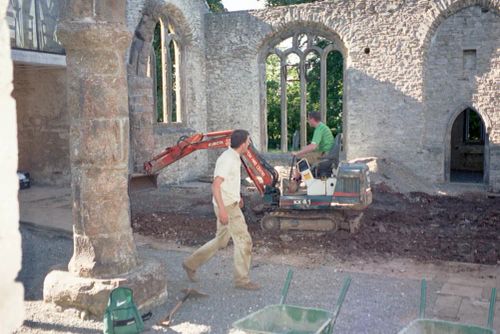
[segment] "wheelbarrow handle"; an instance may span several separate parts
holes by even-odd
[[[420,306],[420,308],[419,315],[420,319],[424,319],[425,317],[426,302],[427,288],[427,283],[425,279],[422,279],[421,284]]]
[[[288,293],[289,288],[293,275],[293,271],[290,269],[289,268],[285,282],[284,286],[282,290],[282,295],[280,300],[280,304],[284,304],[286,300]]]
[[[496,289],[494,286],[491,291],[490,301],[488,318],[487,327],[491,329],[493,328],[494,316],[495,309],[496,295]]]
[[[344,279],[344,280],[342,288],[332,315],[332,317],[330,329],[330,333],[333,332],[333,329],[337,319],[338,315],[339,314],[346,295],[348,290],[350,286],[351,280],[352,280],[350,276],[349,276]]]

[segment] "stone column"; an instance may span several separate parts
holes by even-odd
[[[15,102],[11,95],[13,88],[12,82],[13,68],[10,53],[10,46],[9,33],[5,17],[8,0],[0,0],[0,103],[1,107],[0,116],[0,185],[0,254],[2,254],[2,268],[0,278],[0,295],[2,299],[0,303],[0,329],[6,333],[10,333],[20,326],[24,320],[23,285],[15,280],[21,267],[21,237],[19,231],[19,209],[17,196],[19,181],[16,174],[18,160],[16,115]]]
[[[69,0],[63,17],[56,31],[66,51],[67,71],[67,98],[70,117],[70,161],[71,165],[74,235],[74,253],[69,265],[69,272],[53,271],[46,278],[44,286],[44,299],[66,307],[75,307],[100,317],[104,309],[109,291],[117,285],[125,285],[131,287],[139,304],[164,301],[166,294],[165,272],[163,266],[156,261],[143,259],[139,262],[130,224],[130,213],[128,191],[129,127],[126,69],[126,52],[132,37],[125,24],[125,0],[108,1],[104,0]]]
[[[93,13],[93,1],[70,1],[66,16],[58,27],[58,36],[66,49],[67,57],[68,106],[70,115],[70,159],[72,170],[72,182],[74,233],[74,254],[69,266],[71,271],[83,277],[105,277],[125,273],[137,265],[137,255],[131,232],[129,211],[129,200],[127,190],[128,172],[129,128],[125,55],[132,38],[124,25],[124,8],[100,8],[101,12]],[[105,3],[125,3],[125,1],[98,1],[103,7]]]

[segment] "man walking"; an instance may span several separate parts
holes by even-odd
[[[197,250],[184,261],[182,265],[190,281],[197,281],[195,275],[198,268],[214,256],[218,250],[227,246],[231,237],[234,244],[234,284],[236,288],[251,290],[261,289],[259,285],[250,281],[249,272],[251,262],[252,240],[247,227],[244,216],[241,210],[244,204],[240,194],[241,176],[241,163],[240,156],[247,152],[250,141],[249,133],[245,130],[235,130],[231,136],[231,146],[219,156],[216,163],[212,187],[214,210],[217,217],[217,229],[215,238],[208,242]]]

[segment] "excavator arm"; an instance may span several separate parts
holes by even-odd
[[[164,168],[197,150],[225,148],[229,147],[231,135],[234,130],[228,130],[224,131],[214,132],[204,134],[200,132],[189,137],[185,136],[181,137],[175,146],[168,147],[149,161],[144,163],[144,169],[147,174],[152,175],[156,174]],[[252,180],[261,195],[279,195],[279,191],[276,186],[279,176],[277,172],[259,153],[251,143],[247,152],[241,156],[242,163],[247,173]]]

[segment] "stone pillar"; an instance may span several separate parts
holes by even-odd
[[[126,69],[126,52],[132,37],[125,25],[125,0],[108,1],[104,0],[69,0],[63,17],[58,27],[57,33],[66,50],[68,91],[67,97],[70,119],[70,158],[72,177],[72,185],[74,244],[74,253],[69,265],[69,272],[53,271],[46,278],[44,286],[44,299],[66,307],[76,307],[98,317],[102,316],[109,291],[117,285],[125,285],[131,287],[139,304],[147,304],[164,301],[166,297],[165,271],[162,265],[154,260],[138,259],[131,227],[128,188],[129,128]]]
[[[0,278],[0,327],[2,332],[10,333],[21,325],[24,319],[23,288],[22,283],[14,282],[21,267],[21,237],[19,231],[19,209],[17,196],[19,181],[16,174],[18,160],[16,115],[15,102],[11,95],[13,89],[12,80],[13,70],[10,52],[10,45],[9,34],[5,17],[8,0],[0,0],[0,103],[1,107],[0,118],[0,138],[1,142],[0,151],[0,252],[2,256],[2,268]]]
[[[83,277],[105,277],[125,273],[137,265],[137,255],[131,232],[129,202],[127,190],[128,172],[129,128],[125,55],[131,41],[131,37],[124,24],[114,17],[121,13],[124,20],[124,8],[100,8],[101,12],[93,13],[93,1],[69,1],[69,10],[58,28],[58,36],[66,50],[67,57],[68,105],[70,117],[70,158],[72,173],[72,182],[74,233],[74,254],[69,266],[70,271]],[[126,1],[98,1],[98,3],[118,3]]]

